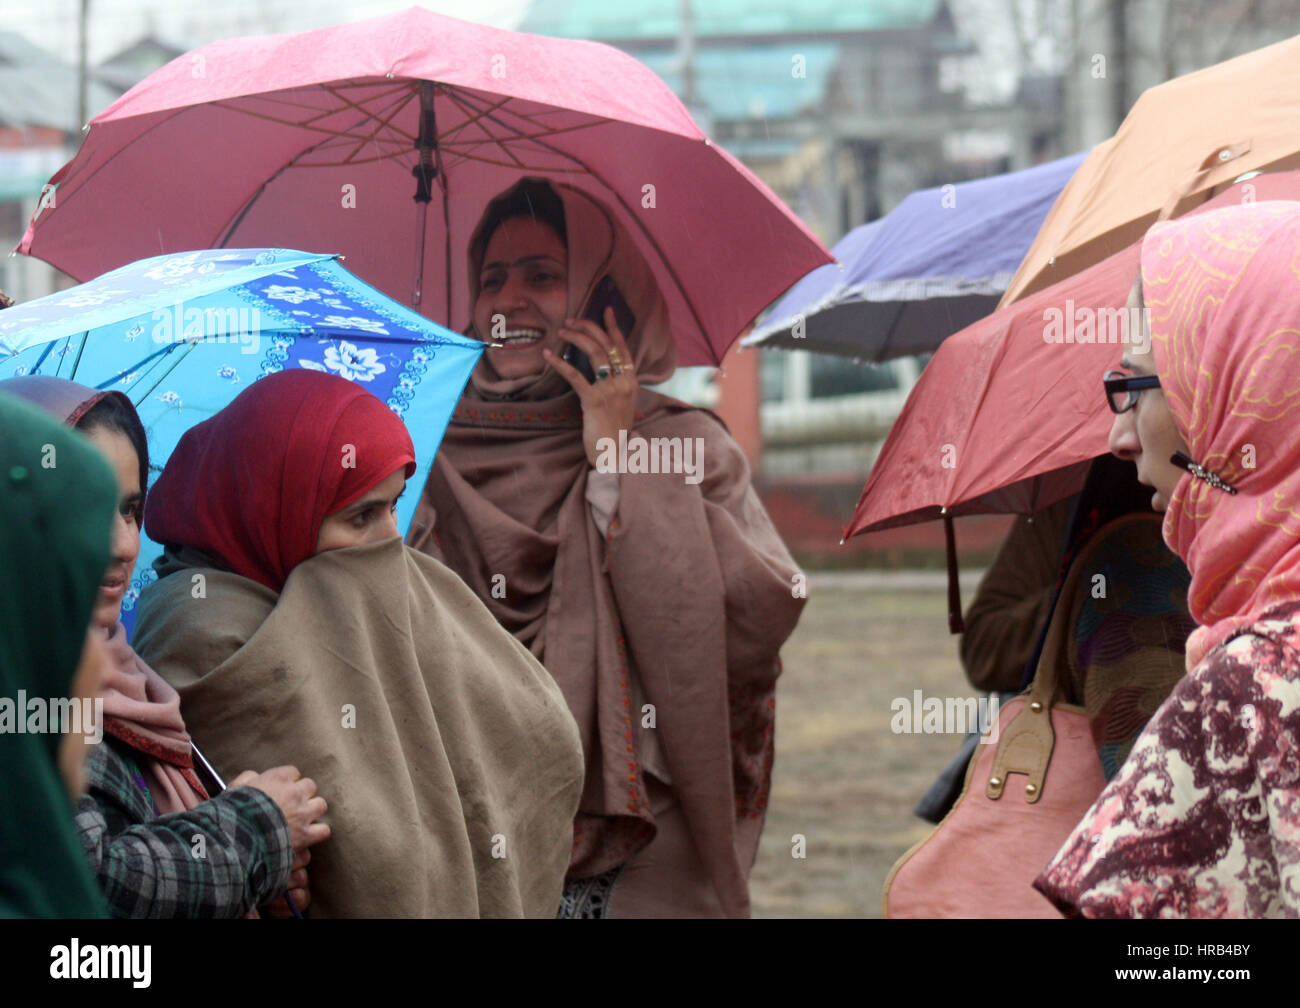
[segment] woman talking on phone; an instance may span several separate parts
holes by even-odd
[[[803,602],[797,569],[754,492],[744,454],[713,414],[648,390],[673,374],[677,359],[667,309],[648,265],[605,207],[577,189],[526,178],[488,204],[470,243],[471,334],[491,343],[453,416],[408,541],[447,562],[480,596],[499,621],[539,658],[561,687],[580,728],[587,767],[561,917],[748,916],[748,880],[766,810],[772,765],[778,651],[796,624]]]

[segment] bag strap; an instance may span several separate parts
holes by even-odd
[[[1022,773],[1028,778],[1024,788],[1024,800],[1032,805],[1040,799],[1055,740],[1050,713],[1057,697],[1059,673],[1074,582],[1073,576],[1057,603],[1034,677],[1021,710],[1001,732],[985,792],[988,798],[995,800],[1001,798],[1009,773]]]
[[[1024,800],[1031,805],[1040,799],[1055,740],[1050,711],[1062,694],[1061,671],[1067,668],[1067,650],[1072,644],[1072,631],[1078,611],[1077,601],[1093,556],[1108,545],[1111,535],[1136,521],[1149,521],[1149,515],[1133,513],[1115,518],[1098,529],[1072,562],[1054,608],[1034,678],[1025,697],[1024,706],[1001,732],[986,789],[986,796],[994,800],[1001,798],[1010,772],[1024,774],[1028,779],[1024,789]]]

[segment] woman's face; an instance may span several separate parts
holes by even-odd
[[[1141,389],[1136,405],[1131,409],[1114,417],[1108,445],[1116,457],[1136,462],[1139,482],[1156,489],[1152,499],[1152,508],[1159,512],[1165,512],[1177,482],[1185,472],[1169,460],[1175,452],[1188,453],[1188,449],[1174,422],[1174,418],[1162,389]],[[1135,375],[1158,375],[1145,313],[1141,312],[1142,335],[1133,345],[1149,348],[1140,353],[1131,347],[1120,363],[1121,368]],[[1129,297],[1128,308],[1137,308],[1140,304],[1140,287],[1136,284]]]
[[[315,552],[369,544],[401,536],[396,523],[395,512],[397,501],[404,491],[406,483],[406,468],[402,467],[395,471],[356,501],[344,508],[327,516],[322,523],[317,542]]]
[[[143,494],[139,482],[139,458],[129,438],[120,431],[101,426],[82,431],[109,461],[116,477],[118,489],[118,506],[112,527],[110,565],[101,584],[92,614],[92,623],[106,629],[114,628],[119,619],[123,598],[132,576],[140,548],[140,522]]]
[[[567,250],[555,231],[547,224],[530,216],[504,220],[489,239],[480,273],[480,291],[473,310],[475,331],[483,341],[505,343],[501,348],[490,348],[485,352],[500,378],[520,378],[539,374],[547,364],[541,350],[549,349],[558,356],[564,348],[558,333],[568,315]]]

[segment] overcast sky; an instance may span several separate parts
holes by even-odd
[[[240,35],[296,32],[398,12],[416,5],[412,0],[193,0],[90,0],[88,46],[91,63],[96,63],[133,42],[152,27],[161,37],[194,46]],[[0,0],[0,27],[18,32],[70,62],[76,61],[79,0]],[[422,0],[418,5],[433,11],[499,27],[513,28],[528,5],[528,0]]]

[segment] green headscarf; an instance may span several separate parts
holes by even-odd
[[[20,692],[46,702],[68,696],[82,651],[94,601],[109,560],[111,526],[117,495],[115,478],[106,461],[88,441],[35,408],[0,393],[0,567],[9,577],[0,595],[0,695],[17,706]],[[71,805],[58,768],[58,752],[63,734],[0,732],[0,917],[104,917],[104,905],[76,835]],[[26,719],[26,710],[17,710],[14,716]]]

